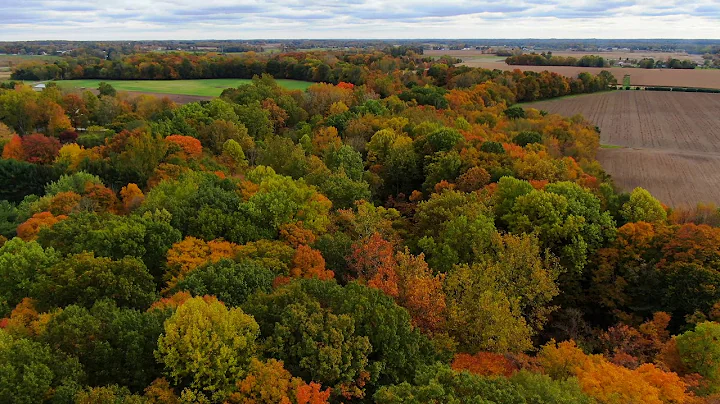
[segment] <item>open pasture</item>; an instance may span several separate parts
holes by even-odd
[[[187,80],[97,80],[75,80],[57,81],[58,85],[65,88],[78,88],[93,89],[97,88],[99,83],[103,81],[112,85],[116,90],[123,91],[148,93],[159,94],[168,94],[209,97],[215,97],[220,95],[224,89],[236,87],[242,84],[248,84],[253,81],[249,79],[209,79]],[[304,90],[314,83],[294,80],[277,79],[279,85],[287,89],[294,90]]]
[[[620,187],[628,191],[638,186],[645,188],[669,206],[694,205],[700,202],[712,202],[720,205],[720,113],[720,94],[636,91],[616,91],[526,104],[523,106],[540,109],[566,116],[581,114],[601,129],[601,144],[623,147],[602,148],[598,154],[598,159]]]

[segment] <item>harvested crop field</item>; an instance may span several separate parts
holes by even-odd
[[[623,148],[604,148],[599,151],[598,159],[620,187],[628,191],[638,186],[648,189],[651,193],[670,206],[689,205],[693,206],[699,202],[712,202],[720,205],[720,112],[720,94],[636,91],[617,91],[607,93],[588,95],[534,103],[523,105],[567,116],[582,114],[601,129],[601,144],[620,146]]]
[[[506,58],[490,54],[484,54],[480,51],[474,50],[434,51],[425,51],[425,55],[438,57],[446,55],[463,59],[463,65],[488,69],[496,69],[510,71],[517,69],[524,71],[551,71],[569,77],[577,77],[578,73],[586,72],[597,74],[604,70],[610,71],[621,84],[625,75],[630,75],[630,85],[635,86],[651,86],[692,87],[720,89],[720,69],[648,69],[615,67],[603,68],[596,68],[565,66],[534,66],[508,65],[504,62]],[[607,58],[618,57],[636,59],[641,59],[645,57],[653,57],[657,59],[666,59],[670,57],[681,59],[702,60],[698,55],[691,55],[675,53],[651,52],[613,52],[599,53],[594,53]],[[580,57],[584,55],[593,53],[576,52],[553,52],[554,55]]]
[[[540,72],[546,70],[570,77],[577,77],[578,73],[586,72],[597,74],[604,70],[611,72],[621,85],[624,75],[630,75],[630,85],[635,86],[658,86],[707,88],[720,89],[720,69],[648,69],[615,67],[609,68],[596,68],[565,66],[530,66],[508,65],[503,62],[481,60],[477,61],[469,60],[463,64],[473,67],[480,67],[488,69],[497,69],[511,71],[517,69],[524,71],[531,71]]]
[[[586,55],[595,55],[600,56],[606,59],[637,59],[650,58],[664,60],[671,58],[683,60],[692,60],[702,62],[703,60],[702,55],[676,52],[638,51],[593,51],[569,51],[547,50],[537,49],[534,53],[551,52],[555,56],[571,57],[580,58]],[[424,54],[428,56],[441,56],[446,55],[461,58],[473,58],[478,56],[502,59],[506,57],[497,56],[493,54],[483,53],[483,51],[471,49],[469,50],[425,50]]]

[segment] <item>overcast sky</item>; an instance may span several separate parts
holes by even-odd
[[[450,0],[418,1],[394,0],[284,0],[280,1],[220,0],[0,0],[0,40],[31,40],[54,39],[83,40],[160,39],[265,39],[346,38],[713,38],[720,38],[720,0],[608,0],[517,0],[501,1],[479,0],[468,1]]]

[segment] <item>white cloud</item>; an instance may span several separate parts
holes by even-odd
[[[717,38],[720,28],[720,0],[687,1],[613,0],[600,2],[593,0],[511,0],[500,2],[489,0],[464,1],[460,0],[433,1],[373,0],[272,0],[268,1],[190,0],[149,1],[145,0],[38,0],[14,1],[0,0],[0,40],[66,39],[72,40],[170,39],[339,38],[666,38]]]

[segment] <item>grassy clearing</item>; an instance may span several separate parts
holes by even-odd
[[[608,144],[602,144],[601,143],[600,148],[605,149],[620,149],[624,148],[624,146]]]
[[[196,80],[73,80],[57,81],[58,85],[65,88],[80,88],[93,89],[97,88],[99,83],[103,81],[107,82],[120,91],[131,91],[164,94],[168,94],[202,96],[219,96],[225,88],[229,88],[236,87],[242,84],[248,84],[252,82],[250,79],[200,79]],[[304,90],[314,83],[294,80],[278,79],[277,83],[284,88],[292,90]]]

